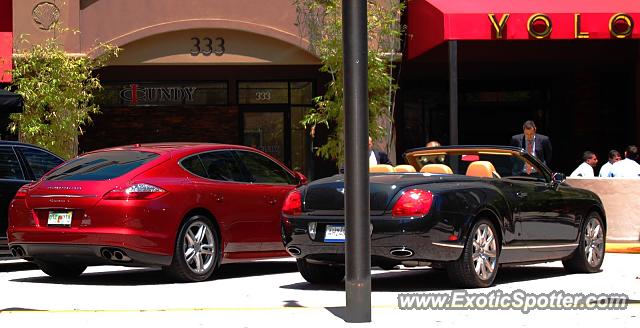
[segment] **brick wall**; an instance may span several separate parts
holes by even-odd
[[[183,108],[178,107],[162,108],[157,107],[119,108],[102,108],[102,114],[93,117],[94,123],[86,128],[86,133],[79,138],[79,153],[107,147],[137,143],[180,141],[189,141],[237,144],[241,142],[239,123],[239,109],[233,105],[226,107],[205,107]]]

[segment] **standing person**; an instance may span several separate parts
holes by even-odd
[[[619,152],[616,150],[610,150],[609,154],[608,155],[608,162],[603,165],[600,169],[599,173],[599,177],[609,177],[610,175],[611,169],[613,164],[621,160],[621,156]]]
[[[613,164],[610,172],[610,176],[613,177],[636,178],[640,177],[640,165],[636,161],[638,157],[638,151],[636,145],[629,145],[625,151],[625,159],[619,161]]]
[[[422,165],[433,164],[443,164],[445,161],[445,155],[433,155],[429,156],[421,156],[420,158],[421,163],[422,161]],[[442,145],[437,141],[434,140],[427,142],[425,147],[428,148],[436,147],[440,147]]]
[[[530,120],[523,123],[523,133],[512,136],[510,145],[515,147],[522,148],[548,166],[550,165],[552,154],[552,146],[549,137],[536,133],[537,129],[535,123]]]
[[[593,152],[589,151],[585,151],[583,154],[583,162],[571,173],[570,177],[581,177],[594,178],[594,168],[598,161],[596,156]]]
[[[425,147],[427,148],[434,147],[440,147],[441,145],[438,141],[434,140],[427,142]]]
[[[369,153],[370,151],[369,162],[370,166],[378,164],[387,164],[392,165],[391,161],[389,160],[388,155],[384,152],[373,149],[373,142],[371,137],[369,135],[368,143]]]

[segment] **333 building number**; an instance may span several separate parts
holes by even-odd
[[[221,56],[226,52],[225,46],[225,42],[224,38],[220,37],[214,38],[206,37],[202,38],[196,37],[192,37],[193,45],[189,53],[193,56],[197,56],[201,54],[205,56],[209,56],[214,53],[217,56]]]
[[[265,90],[261,91],[256,91],[255,96],[256,94],[256,100],[259,101],[267,101],[271,100],[271,92],[268,90]]]

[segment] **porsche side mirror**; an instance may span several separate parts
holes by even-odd
[[[307,180],[306,176],[299,172],[295,171],[294,173],[297,181],[298,183],[298,185],[303,185],[308,183],[308,178]]]

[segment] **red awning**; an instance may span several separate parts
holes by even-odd
[[[549,39],[554,40],[640,38],[640,1],[618,0],[410,0],[408,7],[408,45],[407,54],[410,59],[421,55],[445,41],[452,40],[528,40]]]
[[[0,83],[11,83],[11,75],[8,71],[12,69],[13,39],[12,34],[12,1],[0,1]]]

